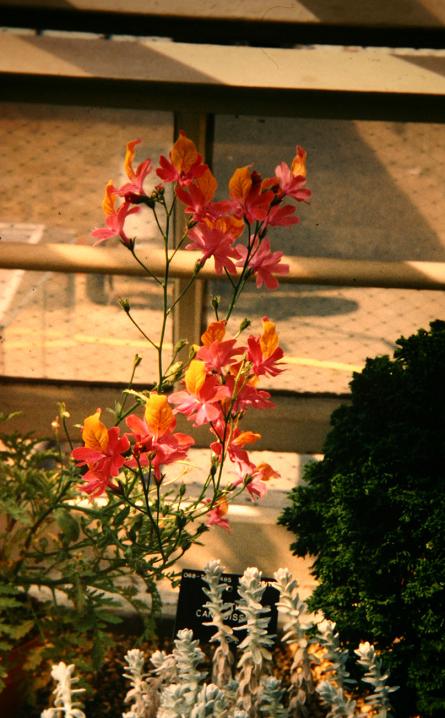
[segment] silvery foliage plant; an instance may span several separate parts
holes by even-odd
[[[279,591],[278,609],[283,625],[282,641],[288,645],[293,656],[288,686],[284,686],[272,673],[272,637],[268,632],[270,608],[262,606],[262,598],[266,585],[258,568],[247,568],[239,582],[237,607],[242,617],[240,624],[233,629],[226,624],[233,606],[224,601],[223,566],[216,560],[206,565],[204,576],[207,614],[212,618],[205,624],[215,629],[210,641],[214,645],[210,683],[202,667],[205,657],[190,629],[178,631],[172,654],[157,650],[150,657],[151,668],[146,670],[144,653],[138,649],[127,651],[124,676],[131,682],[125,699],[128,709],[121,718],[251,718],[370,718],[391,718],[389,696],[396,688],[387,686],[388,675],[384,671],[372,645],[363,642],[355,652],[358,664],[365,672],[362,680],[372,688],[362,703],[368,712],[363,712],[350,692],[355,682],[346,668],[348,655],[341,647],[334,623],[326,620],[319,622],[314,636],[314,623],[299,595],[297,583],[287,569],[280,569],[274,573],[272,586]],[[73,703],[70,695],[80,691],[71,687],[77,679],[72,677],[73,666],[57,665],[52,674],[58,684],[55,693],[55,706],[43,712],[41,718],[86,718],[79,703]],[[321,661],[311,654],[311,648],[320,645],[325,653]],[[316,683],[311,666],[317,662],[322,679]],[[232,630],[245,630],[245,637],[238,642]]]

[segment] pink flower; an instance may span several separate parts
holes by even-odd
[[[279,339],[275,325],[266,315],[262,319],[263,332],[260,337],[249,336],[248,341],[248,347],[247,358],[252,364],[254,373],[257,377],[264,375],[276,376],[285,370],[279,366],[279,362],[283,357],[283,351],[279,346]]]
[[[268,226],[290,226],[299,223],[299,218],[295,214],[295,206],[283,204],[281,205],[276,205],[272,206],[268,215],[263,225],[263,230]]]
[[[119,474],[121,468],[125,462],[125,453],[129,450],[130,446],[128,439],[124,436],[120,437],[120,431],[118,427],[108,429],[100,420],[101,409],[97,409],[96,413],[86,418],[83,425],[82,437],[85,445],[74,449],[71,454],[79,466],[87,466],[88,470],[82,477],[86,484],[81,486],[81,490],[93,497],[99,496],[108,488],[116,488],[111,479]]]
[[[230,396],[228,389],[225,385],[221,385],[216,377],[207,375],[204,362],[193,358],[185,374],[185,382],[186,390],[175,392],[169,397],[169,401],[176,406],[175,411],[182,413],[190,419],[195,421],[194,425],[196,426],[217,421],[221,415],[221,408],[218,403]]]
[[[231,259],[239,259],[240,255],[238,249],[233,246],[233,239],[231,235],[215,227],[202,223],[190,230],[188,236],[190,242],[185,248],[189,250],[196,250],[202,252],[201,262],[203,266],[208,258],[213,256],[215,265],[216,274],[222,274],[224,270],[233,275],[237,274],[236,266]]]
[[[230,530],[229,522],[226,516],[228,512],[228,503],[226,499],[222,496],[216,503],[213,508],[208,511],[206,519],[206,524],[210,526],[214,525],[219,526],[227,530]]]
[[[254,500],[262,499],[268,490],[266,483],[268,481],[272,478],[279,478],[280,474],[273,469],[268,463],[261,463],[256,466],[252,465],[249,470],[241,474],[240,478],[234,482],[233,486],[237,486],[243,484]]]
[[[296,149],[296,153],[290,168],[285,162],[281,162],[275,169],[275,174],[279,182],[280,188],[285,195],[292,197],[298,201],[308,201],[311,195],[311,191],[305,187],[306,181],[306,162],[307,154],[303,148],[297,145]]]
[[[201,221],[207,216],[213,216],[210,210],[211,202],[217,189],[217,181],[207,165],[201,176],[194,178],[192,182],[187,185],[187,188],[178,184],[175,191],[177,196],[186,206],[184,211],[188,214],[192,214],[193,221]]]
[[[127,143],[125,159],[124,160],[124,168],[129,181],[129,182],[120,187],[117,192],[120,196],[124,196],[129,193],[134,193],[138,195],[145,195],[143,187],[144,180],[151,170],[151,159],[146,159],[138,165],[136,170],[134,170],[133,165],[135,154],[135,146],[141,142],[140,138]]]
[[[253,250],[248,261],[248,266],[254,273],[256,277],[256,285],[259,289],[264,283],[268,289],[275,289],[279,286],[279,282],[274,275],[278,274],[283,275],[289,273],[289,265],[280,263],[283,253],[279,251],[271,252],[270,243],[268,239],[264,239],[260,242],[256,237],[253,247]],[[237,263],[237,266],[244,266],[248,252],[247,248],[242,245],[237,248],[243,259]]]
[[[197,359],[204,361],[207,371],[220,372],[221,369],[231,364],[233,357],[241,353],[243,349],[239,347],[235,347],[236,340],[226,340],[224,341],[215,341],[208,345],[200,347],[196,355]]]
[[[176,425],[176,420],[165,395],[151,394],[146,403],[144,420],[133,414],[127,417],[126,422],[136,443],[133,452],[133,458],[126,462],[126,466],[134,468],[139,464],[152,466],[155,477],[158,482],[162,481],[161,467],[186,458],[188,450],[195,442],[191,436],[178,432],[173,433]]]
[[[240,389],[237,389],[232,410],[234,414],[245,410],[249,408],[258,409],[266,409],[273,408],[274,404],[271,400],[271,394],[265,390],[257,389],[252,383],[244,383]],[[226,385],[231,397],[235,391],[235,380],[231,375],[226,378]]]
[[[177,182],[180,186],[190,184],[194,179],[202,176],[208,168],[206,164],[202,162],[202,157],[197,151],[196,147],[192,141],[186,137],[185,133],[181,130],[180,135],[169,154],[169,160],[163,156],[160,157],[160,166],[156,171],[157,175],[166,182]]]
[[[129,215],[139,211],[141,207],[131,207],[130,203],[125,201],[120,207],[116,208],[115,201],[117,191],[111,180],[106,185],[104,197],[102,204],[105,216],[106,227],[96,228],[91,233],[93,237],[98,238],[96,244],[116,236],[120,237],[122,243],[131,249],[134,241],[129,239],[124,230],[124,226],[126,219]]]
[[[248,453],[244,447],[248,444],[255,442],[262,437],[260,434],[250,431],[240,431],[237,427],[232,433],[224,448],[227,452],[231,461],[237,464],[240,470],[244,473],[251,471],[256,467],[250,460]],[[220,427],[218,431],[219,440],[211,443],[210,447],[215,454],[220,458],[222,457],[223,449],[222,443],[224,434]]]
[[[276,364],[283,356],[283,350],[278,346],[270,356],[264,356],[261,350],[260,339],[252,336],[248,340],[248,359],[253,363],[253,370],[256,376],[267,375],[272,376],[276,376],[285,370]]]
[[[229,181],[229,192],[232,200],[235,213],[239,216],[243,216],[250,224],[256,221],[261,221],[266,219],[275,196],[273,192],[264,188],[261,177],[255,170],[251,172],[249,166],[247,166],[236,169]]]

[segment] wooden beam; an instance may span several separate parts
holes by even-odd
[[[190,0],[186,3],[181,0],[70,0],[68,4],[65,0],[3,0],[1,4],[7,8],[28,9],[72,12],[127,13],[146,17],[189,18],[222,21],[226,20],[269,23],[285,22],[295,24],[344,24],[355,25],[409,27],[437,27],[445,23],[445,9],[442,0],[413,0],[409,3],[405,0],[392,0],[386,3],[361,3],[354,0],[324,0],[313,5],[302,0],[295,0],[291,3],[271,4],[270,0],[245,0],[239,3],[229,3],[225,0]]]
[[[291,49],[226,46],[155,41],[150,39],[128,40],[85,39],[54,35],[36,36],[2,33],[0,37],[0,73],[4,74],[71,78],[136,81],[174,85],[180,83],[184,94],[189,86],[204,86],[262,90],[270,89],[336,92],[431,95],[445,95],[445,52],[439,51],[392,50],[387,48],[363,48],[359,49],[335,47],[298,48]]]
[[[113,407],[116,400],[120,399],[124,386],[91,382],[72,382],[0,378],[0,412],[9,413],[17,411],[22,412],[1,429],[6,431],[34,432],[36,436],[52,437],[51,423],[58,413],[58,402],[64,401],[70,414],[68,424],[72,429],[73,439],[79,440],[79,432],[74,425],[79,424],[98,407]],[[263,438],[255,444],[255,449],[305,453],[320,453],[330,425],[330,417],[333,410],[348,400],[348,396],[318,395],[292,395],[276,393],[273,397],[276,409],[249,412],[247,424],[250,430],[261,433]],[[193,431],[198,446],[208,446],[209,436],[206,427]],[[178,417],[178,430],[190,432],[190,423],[183,417]]]

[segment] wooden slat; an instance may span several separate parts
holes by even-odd
[[[330,47],[286,49],[191,44],[166,42],[92,39],[0,33],[0,96],[7,101],[126,107],[213,114],[222,113],[253,115],[445,122],[445,54],[441,51],[400,53],[385,49],[355,50]]]
[[[386,262],[362,260],[298,257],[285,257],[281,260],[290,266],[289,274],[280,279],[288,283],[341,286],[403,288],[441,290],[445,289],[445,262],[399,261]],[[121,246],[114,248],[59,244],[40,244],[32,246],[32,251],[24,252],[22,242],[0,242],[0,268],[75,273],[143,276],[144,272],[127,251]],[[171,278],[190,278],[200,253],[179,250],[171,264]],[[163,250],[141,248],[137,253],[156,276],[163,276],[164,270]],[[200,276],[203,280],[217,277],[210,260],[201,271]]]
[[[357,2],[357,0],[324,0],[314,3],[295,0],[291,3],[274,4],[267,0],[244,0],[238,3],[221,0],[189,0],[185,2],[181,0],[70,0],[67,4],[66,0],[3,0],[2,6],[16,8],[34,8],[42,10],[55,10],[124,13],[140,14],[146,16],[181,17],[211,20],[231,20],[272,23],[277,22],[318,24],[316,23],[404,27],[408,26],[425,27],[437,27],[445,22],[445,8],[442,0],[394,0],[385,3],[377,2]]]
[[[72,39],[54,36],[33,36],[2,33],[0,37],[0,73],[4,74],[54,77],[79,79],[96,78],[119,81],[128,80],[165,85],[182,85],[182,93],[187,93],[187,86],[205,86],[251,90],[303,90],[335,92],[431,95],[445,95],[445,52],[395,51],[377,48],[360,50],[329,47],[286,49],[206,45],[147,40],[129,41],[110,41],[99,39]]]

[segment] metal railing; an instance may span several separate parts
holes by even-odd
[[[348,259],[316,258],[285,256],[282,261],[290,266],[289,273],[280,279],[286,283],[351,287],[371,287],[440,290],[445,290],[445,262],[403,261],[393,261],[389,262]],[[32,246],[32,251],[24,252],[22,242],[1,242],[0,247],[0,268],[75,273],[135,276],[144,276],[144,271],[123,247],[111,248],[49,243]],[[190,278],[193,273],[200,253],[178,249],[170,266],[170,277],[175,278]],[[140,252],[141,259],[155,276],[164,276],[164,251],[152,247],[149,252],[143,248]],[[201,269],[199,277],[203,280],[219,277],[211,265],[206,265]]]

